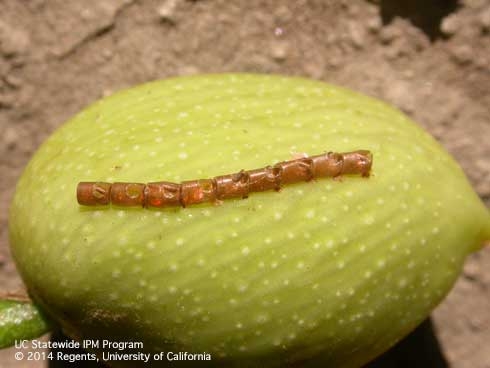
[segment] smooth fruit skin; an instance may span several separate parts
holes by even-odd
[[[33,157],[19,182],[10,211],[10,239],[15,260],[32,297],[74,338],[107,338],[115,340],[144,341],[146,351],[211,352],[211,365],[270,367],[309,363],[326,367],[359,367],[391,346],[421,322],[449,290],[460,272],[465,257],[490,238],[490,215],[453,159],[427,134],[400,112],[377,100],[324,83],[289,77],[239,74],[186,77],[154,82],[123,91],[91,105],[54,133]],[[248,199],[224,201],[221,205],[205,205],[156,211],[137,208],[90,208],[78,206],[75,194],[78,181],[143,182],[162,180],[175,181],[213,177],[289,159],[296,153],[319,154],[325,151],[343,152],[365,148],[374,154],[371,178],[346,177],[341,180],[324,179],[288,186],[279,192],[253,193]]]

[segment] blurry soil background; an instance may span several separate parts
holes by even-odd
[[[308,77],[346,86],[392,103],[413,118],[433,134],[460,163],[483,200],[490,206],[490,0],[381,0],[243,1],[125,0],[0,0],[0,289],[17,290],[22,285],[8,250],[7,209],[13,195],[16,182],[28,161],[40,144],[61,124],[90,103],[117,90],[147,81],[181,75],[215,72],[248,72],[277,73]],[[457,285],[446,299],[433,313],[438,336],[451,366],[459,368],[490,368],[490,252],[488,248],[469,258]],[[13,349],[0,351],[0,367],[46,367],[46,362],[15,362]]]

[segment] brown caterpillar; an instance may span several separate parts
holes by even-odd
[[[222,200],[234,198],[247,198],[250,193],[272,190],[279,191],[283,185],[316,179],[323,177],[336,177],[355,174],[369,177],[372,164],[372,153],[364,149],[352,152],[340,153],[331,152],[319,155],[281,162],[274,165],[252,170],[242,170],[237,173],[215,177],[210,179],[202,179],[186,181],[179,184],[170,182],[132,183],[80,182],[77,187],[77,199],[79,204],[88,206],[112,204],[122,206],[136,206],[161,208],[165,207],[186,206],[208,202],[217,203]]]

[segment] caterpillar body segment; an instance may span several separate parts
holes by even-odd
[[[364,150],[351,151],[353,152],[339,153],[331,152],[319,155],[280,162],[274,165],[252,170],[242,170],[236,173],[219,176],[209,179],[199,179],[175,183],[163,181],[147,183],[132,183],[80,182],[77,187],[77,200],[80,205],[90,206],[114,204],[120,206],[140,206],[148,208],[181,207],[203,203],[216,203],[223,200],[235,198],[247,198],[250,193],[273,190],[278,191],[284,185],[312,180],[324,177],[331,177],[335,178],[344,175],[360,175],[367,178],[370,174],[372,163],[372,155],[370,151]]]

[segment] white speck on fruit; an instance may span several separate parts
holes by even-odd
[[[373,216],[369,215],[363,218],[363,223],[367,225],[372,225],[374,222],[375,221]]]
[[[404,279],[401,279],[398,283],[399,287],[401,288],[405,288],[407,284],[407,280],[403,278]]]
[[[309,210],[306,214],[306,218],[309,219],[313,219],[315,216],[315,211],[313,210]]]
[[[256,319],[256,320],[259,324],[263,324],[267,322],[268,320],[268,315],[264,314],[259,314]]]
[[[178,158],[181,160],[184,160],[188,158],[188,154],[185,152],[181,152],[178,154]]]
[[[243,247],[241,251],[243,255],[248,255],[250,253],[250,249],[247,247]]]

